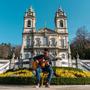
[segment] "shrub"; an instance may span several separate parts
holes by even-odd
[[[0,77],[0,84],[7,84],[10,85],[8,84],[13,85],[35,85],[36,78],[32,77]],[[66,78],[54,77],[53,79],[52,77],[51,84],[52,85],[81,85],[90,84],[90,78]]]

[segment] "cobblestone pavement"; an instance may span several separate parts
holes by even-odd
[[[64,85],[66,86],[62,85],[56,86],[52,86],[49,88],[41,87],[43,88],[36,88],[33,86],[22,86],[24,85],[20,86],[22,85],[18,86],[20,85],[17,86],[13,85],[15,86],[5,85],[0,85],[0,90],[37,90],[35,89],[42,90],[90,90],[90,85]]]

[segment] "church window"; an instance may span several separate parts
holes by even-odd
[[[31,41],[29,37],[27,37],[26,42],[27,47],[31,46]]]
[[[43,44],[44,46],[48,45],[48,37],[44,37],[43,40]]]
[[[63,20],[60,20],[60,27],[63,27]]]
[[[52,50],[51,53],[53,57],[57,56],[57,54],[55,50]]]
[[[41,54],[40,50],[36,50],[36,55],[40,55]]]
[[[51,46],[56,46],[55,38],[51,38]]]
[[[27,52],[25,55],[25,58],[29,58],[29,54]]]
[[[61,47],[64,48],[64,39],[61,39]]]
[[[65,59],[65,54],[62,54],[62,59]]]
[[[41,44],[40,39],[40,38],[36,38],[36,46],[40,46],[40,42]]]
[[[28,20],[27,23],[27,27],[31,27],[31,20]]]

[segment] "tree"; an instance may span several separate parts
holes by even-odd
[[[11,54],[11,44],[2,43],[0,46],[0,58],[7,59],[9,59]]]
[[[13,46],[9,43],[10,44],[5,43],[1,43],[3,44],[0,44],[0,58],[3,59],[11,59],[13,55],[14,52],[15,54],[15,58],[19,57],[18,58],[20,57],[20,53],[21,47],[20,45],[14,46]]]
[[[89,55],[85,52],[90,52],[89,49],[90,51],[90,36],[86,28],[87,27],[80,27],[77,31],[76,33],[76,37],[74,39],[71,44],[71,47],[72,57],[76,58],[77,53],[78,53],[81,59],[87,59],[88,58],[89,60],[90,57],[87,56]]]
[[[14,50],[15,56],[15,58],[20,58],[20,54],[21,46],[19,44],[17,47],[16,45]]]

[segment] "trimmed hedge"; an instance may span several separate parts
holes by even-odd
[[[52,78],[51,84],[54,85],[85,85],[90,84],[90,78],[62,78],[58,77],[56,78]]]
[[[35,85],[36,78],[32,77],[0,77],[0,84],[7,84],[10,85],[8,84],[13,85]],[[90,78],[66,78],[54,77],[53,79],[52,77],[51,84],[52,85],[83,85],[90,84]]]
[[[34,78],[30,77],[0,77],[0,84],[6,84],[10,85],[8,84],[13,85],[35,85],[35,84],[36,79],[33,77]]]

